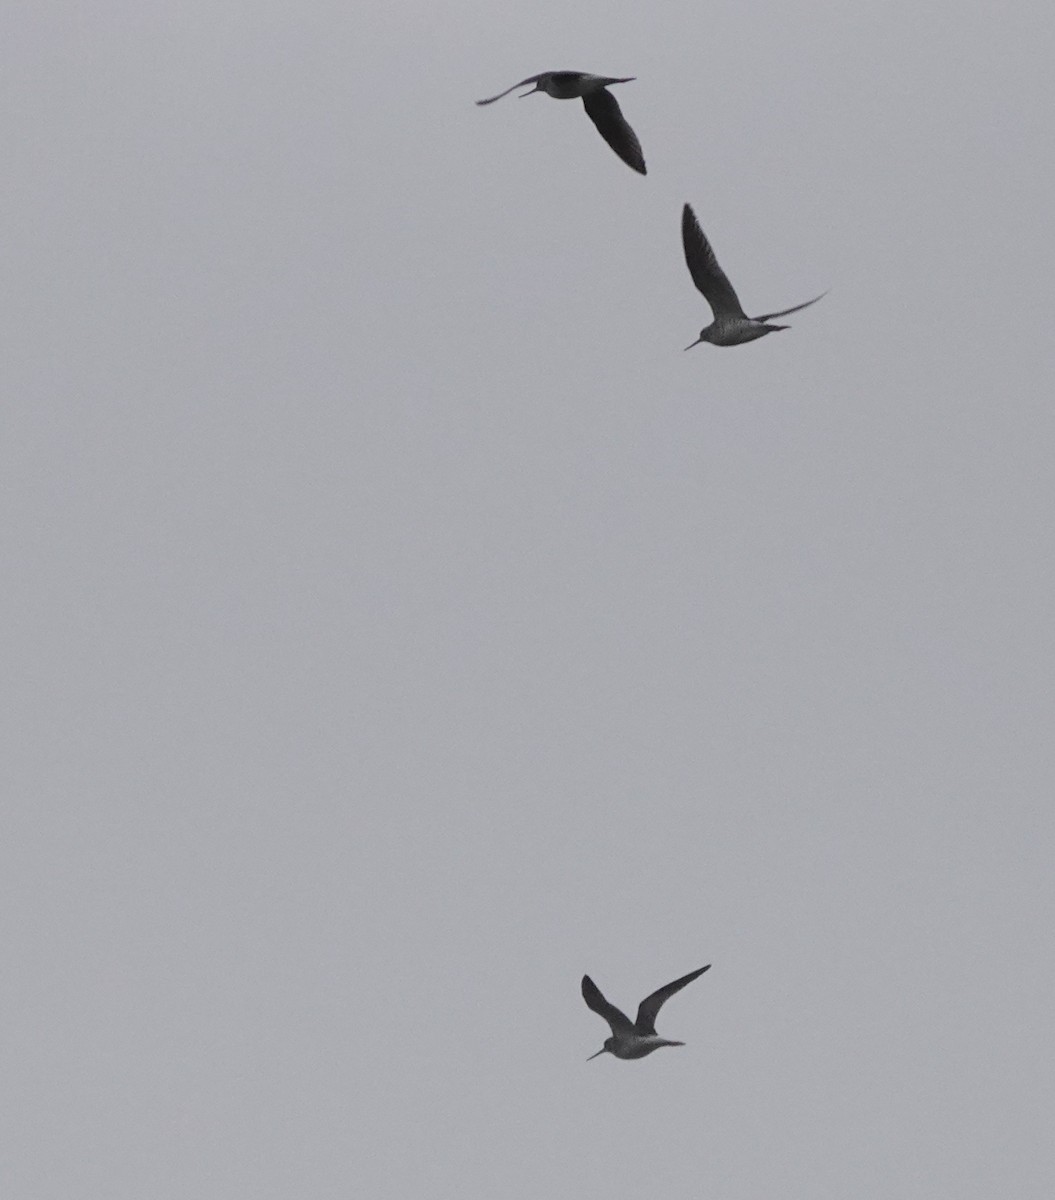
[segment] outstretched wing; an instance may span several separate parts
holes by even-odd
[[[683,247],[688,268],[697,288],[707,300],[716,318],[722,315],[744,317],[744,312],[736,293],[720,265],[689,204],[685,204],[683,209],[682,226]]]
[[[606,87],[583,95],[585,110],[603,137],[619,157],[638,173],[647,174],[641,146],[636,135],[623,116],[617,100]]]
[[[794,313],[811,305],[828,293],[825,292],[812,299],[788,309],[771,313],[755,318],[755,320],[763,322],[768,321],[774,318],[788,315]]]
[[[708,970],[711,964],[709,964],[657,990],[640,1003],[635,1026],[636,1032],[641,1035],[655,1035],[655,1019],[663,1004],[673,995]]]
[[[527,84],[537,83],[542,78],[545,73],[541,73],[523,80],[496,95],[486,99],[476,101],[476,105],[488,105],[501,98],[518,88]]]
[[[582,995],[588,1007],[597,1014],[602,1016],[610,1026],[613,1034],[617,1037],[624,1038],[633,1035],[634,1028],[628,1017],[620,1010],[608,1002],[589,976],[584,975],[582,982]]]

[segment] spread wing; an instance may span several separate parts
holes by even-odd
[[[634,1028],[628,1017],[620,1010],[608,1002],[589,976],[584,975],[582,982],[582,995],[588,1007],[597,1014],[602,1016],[610,1026],[614,1036],[624,1038],[633,1034]]]
[[[518,88],[525,85],[537,83],[542,78],[545,73],[541,73],[523,80],[492,97],[485,99],[476,101],[476,105],[488,105],[501,98]]]
[[[635,1027],[636,1032],[641,1035],[655,1035],[655,1019],[663,1004],[673,995],[710,968],[709,964],[659,989],[642,1001],[639,1007]]]
[[[755,320],[764,322],[776,317],[785,316],[794,313],[811,305],[828,293],[825,292],[812,299],[788,309],[771,313],[755,318]]]
[[[697,288],[707,300],[716,318],[725,315],[744,317],[744,312],[736,293],[726,275],[719,265],[712,249],[700,226],[690,205],[685,203],[683,210],[682,231],[684,251],[689,271]]]
[[[606,87],[583,95],[583,103],[586,111],[602,136],[619,157],[638,173],[647,174],[641,146],[636,135],[623,116],[617,100]]]

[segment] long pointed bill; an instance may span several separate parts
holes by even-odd
[[[589,1057],[586,1061],[590,1061],[602,1054],[607,1052],[607,1047],[603,1047],[601,1051],[599,1051],[595,1054]]]
[[[688,346],[683,349],[686,350],[690,349],[704,341],[702,336]]]

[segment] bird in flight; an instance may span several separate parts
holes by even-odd
[[[565,99],[581,97],[586,111],[602,136],[619,157],[638,173],[646,174],[645,162],[638,138],[623,116],[618,103],[608,90],[609,85],[632,81],[634,77],[614,78],[573,71],[549,71],[527,78],[496,95],[486,99],[476,101],[477,105],[488,105],[505,96],[519,87],[531,84],[536,85],[520,97],[542,91],[554,98]]]
[[[655,1020],[662,1005],[673,995],[711,968],[709,964],[658,989],[641,1002],[638,1009],[636,1021],[632,1023],[622,1011],[609,1003],[588,975],[584,975],[581,986],[583,998],[590,1009],[604,1018],[611,1028],[612,1036],[605,1040],[602,1050],[591,1056],[587,1061],[607,1052],[623,1059],[641,1058],[663,1046],[682,1046],[684,1042],[668,1040],[656,1035]]]
[[[705,298],[713,311],[713,322],[701,331],[699,338],[686,349],[705,341],[720,346],[736,345],[751,341],[789,326],[769,323],[773,318],[789,315],[815,303],[826,293],[788,309],[752,318],[746,316],[734,289],[720,265],[689,204],[684,204],[682,218],[682,237],[686,262],[695,285]]]

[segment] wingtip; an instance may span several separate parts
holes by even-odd
[[[708,964],[692,972],[691,972],[687,978],[690,981],[694,980],[699,977],[710,969],[712,964]]]

